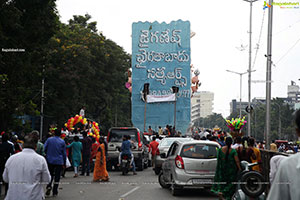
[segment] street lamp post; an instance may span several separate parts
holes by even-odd
[[[45,82],[44,75],[45,71],[45,67],[43,64],[43,70],[42,77],[43,75],[42,82],[42,89],[41,93],[42,91],[41,100],[41,106],[40,121],[40,140],[42,140],[43,134],[43,129],[44,113],[44,86]]]
[[[251,61],[252,47],[252,10],[253,2],[257,1],[258,0],[243,0],[250,3],[250,16],[249,33],[249,58],[248,81],[248,106],[250,109],[251,105],[251,65],[252,59]],[[247,124],[248,128],[248,135],[250,135],[251,129],[251,114],[249,111],[248,116]]]
[[[242,115],[242,114],[241,97],[242,99],[242,75],[247,74],[245,73],[249,73],[247,72],[240,73],[229,70],[225,70],[228,72],[240,75],[240,119]]]

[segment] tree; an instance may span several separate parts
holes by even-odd
[[[223,130],[226,130],[226,124],[225,120],[221,114],[213,113],[214,114],[207,116],[209,117],[204,118],[200,118],[196,120],[195,124],[199,126],[200,127],[208,128],[212,129],[216,127],[217,126]]]
[[[47,55],[47,47],[49,39],[53,36],[57,28],[58,17],[56,11],[55,0],[29,0],[25,1],[19,0],[2,0],[0,3],[0,40],[1,48],[5,50],[0,54],[0,75],[5,77],[4,83],[2,82],[0,93],[0,127],[5,130],[15,128],[20,125],[20,120],[17,120],[16,116],[20,116],[25,114],[34,115],[39,115],[38,110],[37,97],[39,97],[42,67],[44,59]],[[12,52],[8,49],[20,49],[25,50],[20,52]]]
[[[81,107],[85,104],[87,117],[98,122],[101,128],[105,133],[114,123],[114,116],[118,114],[118,126],[131,126],[130,94],[124,85],[126,81],[124,74],[130,66],[130,56],[120,47],[112,41],[105,38],[101,33],[97,33],[96,22],[88,22],[91,18],[90,14],[84,16],[74,16],[73,19],[69,20],[69,24],[60,24],[60,29],[57,33],[51,40],[51,50],[49,64],[46,71],[46,102],[45,113],[60,125],[64,124],[68,118],[77,114]]]

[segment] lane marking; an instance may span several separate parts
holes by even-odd
[[[119,197],[123,198],[127,196],[140,188],[140,186],[138,186],[134,188],[133,189],[126,193]]]

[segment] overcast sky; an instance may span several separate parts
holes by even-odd
[[[124,48],[126,52],[131,53],[131,26],[133,22],[144,21],[168,22],[179,19],[191,21],[191,30],[197,34],[191,40],[191,63],[200,70],[200,80],[202,84],[198,91],[210,91],[214,93],[214,112],[222,113],[224,117],[228,116],[230,111],[230,103],[232,99],[239,99],[239,76],[226,72],[226,69],[239,72],[244,72],[248,70],[249,56],[249,22],[250,4],[242,0],[222,0],[206,1],[192,0],[154,0],[150,1],[138,0],[99,0],[57,0],[57,7],[61,21],[65,23],[74,15],[83,15],[87,13],[92,16],[92,21],[97,21],[97,27],[105,36]],[[274,6],[273,29],[273,47],[272,58],[275,65],[272,69],[272,97],[287,97],[287,86],[293,79],[299,85],[300,71],[300,9],[288,9]],[[252,80],[266,80],[266,60],[264,56],[267,51],[267,37],[268,9],[265,10],[265,17],[263,8],[264,0],[259,0],[253,4],[253,11],[252,64],[256,53],[255,47],[258,42],[263,18],[264,17],[261,41],[259,47],[256,62],[253,68],[257,71],[252,74]],[[252,97],[265,98],[266,88],[265,83],[252,83]],[[248,76],[244,74],[242,101],[248,101]],[[246,50],[242,51],[236,47],[247,46]],[[286,2],[299,2],[294,0],[289,0]],[[275,2],[285,2],[285,0]]]

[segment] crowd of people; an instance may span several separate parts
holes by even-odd
[[[160,126],[159,125],[158,130],[157,132],[153,130],[151,126],[148,127],[148,132],[146,132],[150,135],[154,135],[158,136],[162,135],[167,136],[180,136],[182,135],[180,131],[176,131],[176,130],[175,126],[167,125],[166,124],[165,128],[163,128]]]
[[[93,181],[109,181],[109,176],[106,167],[107,145],[104,138],[100,137],[98,141],[93,137],[88,136],[88,129],[83,129],[82,134],[82,139],[75,133],[72,141],[69,141],[63,130],[52,127],[47,137],[44,141],[39,141],[39,131],[34,131],[24,136],[22,141],[16,136],[1,132],[0,155],[0,183],[4,185],[4,191],[7,200],[14,199],[41,199],[51,194],[57,196],[60,179],[65,176],[65,170],[72,165],[74,169],[74,178],[80,176],[89,176],[93,171]],[[217,150],[217,164],[214,183],[211,191],[219,195],[219,199],[231,199],[236,190],[236,183],[238,176],[242,169],[241,161],[246,161],[249,163],[261,163],[261,154],[260,149],[264,148],[263,143],[257,143],[253,137],[246,137],[237,136],[233,138],[228,133],[221,131],[213,131],[208,130],[193,134],[193,138],[197,140],[209,140],[217,143],[222,147]],[[300,192],[297,187],[300,183],[300,177],[299,173],[300,165],[300,154],[296,154],[288,157],[281,155],[273,156],[270,161],[270,175],[271,189],[267,199],[289,199],[294,200],[300,198]],[[159,143],[158,139],[163,135],[172,137],[178,135],[174,127],[167,126],[163,130],[160,126],[158,132],[153,131],[149,125],[148,133],[157,136],[152,137],[152,141],[149,146],[149,151],[154,161]],[[120,156],[125,153],[133,156],[131,152],[131,147],[130,136],[123,137]],[[271,150],[282,152],[289,148],[281,144],[279,146],[272,140]],[[296,133],[300,138],[300,110],[296,112]],[[256,165],[251,169],[262,173],[261,165]],[[294,153],[298,151],[298,146],[294,147]],[[44,193],[44,187],[46,184],[46,193]],[[81,173],[79,174],[79,168],[81,165]],[[132,164],[134,169],[135,164],[133,160]],[[0,195],[1,193],[2,185],[0,185]]]
[[[98,141],[93,137],[88,136],[88,129],[81,132],[83,137],[81,141],[78,134],[74,134],[74,137],[66,137],[62,129],[57,129],[52,127],[43,144],[39,139],[39,131],[33,131],[25,136],[23,140],[19,140],[14,136],[3,132],[0,145],[0,194],[1,196],[2,182],[5,189],[6,200],[15,199],[41,199],[52,194],[54,196],[58,196],[58,188],[61,177],[65,176],[66,167],[74,167],[74,178],[85,175],[90,177],[90,172],[93,172],[93,181],[109,181],[109,176],[106,167],[107,144],[102,136]],[[79,168],[81,165],[81,172],[79,175]],[[44,187],[46,184],[46,192],[44,193]],[[73,142],[69,140],[72,138]]]
[[[224,135],[219,136],[208,134],[200,138],[203,140],[211,140],[219,143],[221,147],[217,153],[217,165],[214,182],[213,186],[211,190],[219,196],[219,199],[232,199],[232,197],[236,191],[237,187],[237,181],[238,177],[241,172],[241,161],[246,161],[249,163],[261,163],[261,158],[260,149],[264,147],[256,143],[254,137],[235,137],[235,139],[229,136],[227,136],[224,143]],[[267,198],[269,200],[276,200],[283,199],[294,200],[299,199],[300,193],[297,187],[300,183],[300,176],[299,172],[300,166],[300,154],[295,154],[290,156],[278,155],[273,156],[270,161],[270,173],[269,173],[271,188]],[[297,110],[295,119],[297,136],[300,137],[300,110]],[[274,140],[272,141],[271,148],[272,151],[284,152],[279,149],[284,148],[284,144],[279,145],[278,150]],[[251,169],[262,173],[261,165],[256,165]],[[297,153],[296,149],[293,153]]]

